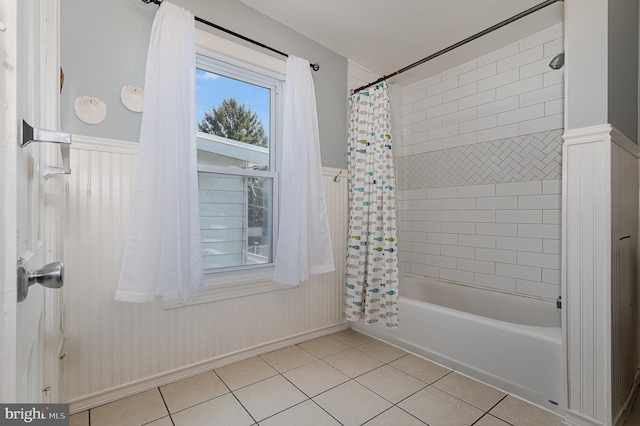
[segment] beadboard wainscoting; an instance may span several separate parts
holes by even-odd
[[[563,166],[563,236],[562,240],[563,264],[563,298],[565,357],[567,387],[565,423],[576,426],[621,425],[633,402],[638,386],[637,352],[638,210],[638,170],[640,154],[638,146],[610,124],[568,130],[564,135],[563,156],[565,160]]]
[[[343,318],[343,285],[347,223],[347,192],[346,177],[333,181],[340,169],[323,168],[325,192],[334,252],[335,272],[316,276],[294,288],[169,309],[159,300],[153,303],[135,304],[116,302],[114,298],[120,271],[129,220],[137,153],[137,143],[102,139],[74,135],[71,156],[72,174],[68,177],[64,225],[66,277],[64,296],[66,319],[68,394],[73,413],[242,359],[346,328]]]

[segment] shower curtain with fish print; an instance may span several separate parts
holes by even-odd
[[[383,323],[390,328],[398,327],[397,290],[398,276],[395,177],[392,154],[389,83],[385,82],[349,96],[349,133],[347,154],[348,162],[349,226],[346,285],[346,318],[351,321],[364,320],[366,324]]]

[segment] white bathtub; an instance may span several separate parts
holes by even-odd
[[[405,276],[399,288],[399,328],[389,330],[383,326],[371,326],[360,323],[353,323],[352,328],[384,340],[450,368],[494,386],[559,414],[563,414],[563,387],[561,321],[561,312],[555,307],[555,302],[505,294],[428,278]]]

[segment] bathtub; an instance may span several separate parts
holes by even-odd
[[[516,296],[424,277],[404,276],[399,289],[399,327],[395,329],[353,322],[352,328],[393,344],[562,415],[564,411],[562,358],[561,313],[553,301],[521,296]]]

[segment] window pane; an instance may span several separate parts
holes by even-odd
[[[270,121],[271,89],[234,79],[198,68],[197,75],[197,131],[201,132],[198,138],[199,159],[204,163],[221,166],[230,166],[244,168],[258,168],[265,171],[269,168],[270,142]]]
[[[273,179],[268,177],[253,177],[203,172],[199,172],[200,219],[204,269],[208,270],[221,268],[272,263],[272,215]]]

